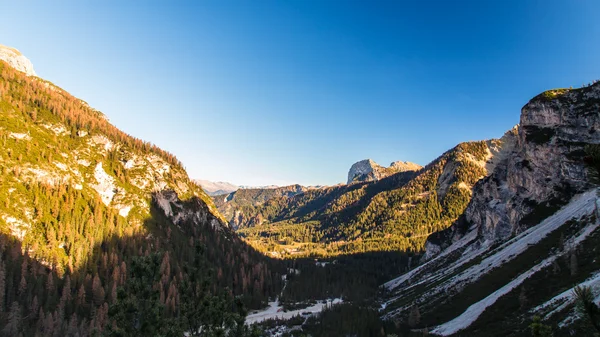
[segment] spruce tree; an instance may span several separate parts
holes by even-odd
[[[594,301],[594,296],[592,291],[589,286],[576,286],[573,292],[576,299],[576,308],[579,313],[585,324],[592,326],[600,334],[600,308]]]

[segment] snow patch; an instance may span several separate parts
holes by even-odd
[[[284,312],[283,308],[280,304],[278,299],[269,303],[269,307],[265,309],[248,315],[245,321],[248,325],[270,319],[289,319],[295,316],[305,314],[315,315],[321,312],[324,308],[343,303],[342,298],[335,298],[326,300],[305,308]]]
[[[514,259],[527,250],[529,246],[537,244],[550,233],[564,225],[568,221],[595,213],[596,203],[596,191],[595,189],[574,197],[569,203],[560,210],[537,225],[523,232],[494,249],[490,251],[490,243],[480,244],[476,242],[477,236],[477,228],[471,228],[469,233],[433,259],[409,272],[384,284],[386,288],[391,290],[404,285],[394,297],[382,304],[383,308],[412,292],[415,287],[444,281],[434,286],[428,287],[427,293],[423,294],[422,301],[426,301],[430,298],[443,295],[449,291],[454,291],[462,289],[468,284],[475,282],[481,277],[492,270]],[[484,254],[488,255],[478,263],[448,279],[448,275],[453,275],[457,269]],[[450,263],[443,257],[466,245],[468,245],[458,260]],[[390,318],[407,308],[399,307],[385,314],[383,318]],[[593,228],[588,227],[578,240],[582,240]]]
[[[544,268],[551,266],[554,261],[569,252],[561,252],[545,259],[541,262],[491,294],[482,300],[473,304],[464,312],[456,318],[433,329],[432,333],[444,336],[451,335],[470,326],[488,307],[492,305],[502,296],[509,293],[524,282],[528,278]],[[562,219],[562,224],[575,217],[583,215],[577,211],[586,210],[588,214],[595,211],[596,199],[596,191],[592,190],[575,199],[558,213],[565,213],[563,214],[555,214],[555,220]],[[577,245],[584,241],[587,237],[599,227],[600,223],[596,219],[596,223],[585,227],[573,240],[573,244]],[[489,258],[500,256],[506,257],[505,253],[508,248],[514,247],[516,243],[523,241],[527,242],[527,236]],[[487,266],[486,259],[478,266]],[[555,224],[551,221],[545,225],[551,228],[550,224]],[[538,242],[546,235],[541,235],[536,242]],[[522,248],[519,244],[518,249]],[[562,215],[570,215],[565,217]],[[597,280],[600,281],[600,276]],[[496,261],[495,258],[492,262]]]
[[[575,302],[574,291],[575,287],[572,287],[549,300],[534,308],[532,312],[536,313],[545,311],[553,307],[553,309],[544,315],[544,319],[549,319],[555,314],[564,310],[570,305]],[[577,285],[582,287],[587,286],[591,287],[595,293],[599,294],[595,301],[597,304],[600,299],[600,273],[596,273],[585,281]]]
[[[477,230],[472,230],[465,236],[459,240],[454,243],[440,254],[433,259],[422,265],[421,265],[407,273],[385,283],[383,286],[389,290],[392,290],[410,279],[418,273],[427,267],[433,264],[442,258],[457,250],[474,241],[477,237]],[[461,265],[457,265],[457,267]]]

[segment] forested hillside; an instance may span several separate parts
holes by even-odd
[[[427,236],[450,226],[463,212],[471,198],[471,187],[480,179],[485,177],[488,168],[492,167],[505,142],[513,142],[514,130],[500,140],[461,143],[441,156],[419,171],[402,172],[374,182],[357,183],[309,191],[290,198],[273,198],[257,208],[252,218],[262,221],[249,221],[240,225],[238,233],[260,250],[276,256],[303,256],[308,255],[323,256],[372,251],[387,251],[422,252]]]
[[[299,185],[291,185],[287,186],[274,188],[242,188],[228,194],[223,195],[213,196],[213,200],[220,213],[223,215],[233,229],[236,229],[241,226],[250,226],[262,223],[263,219],[261,213],[256,211],[267,201],[274,198],[288,198],[306,192],[309,188]]]
[[[27,76],[0,61],[0,190],[0,323],[3,335],[88,335],[101,332],[117,335],[179,335],[184,331],[226,331],[237,336],[246,334],[243,324],[244,308],[259,307],[282,288],[279,265],[248,247],[223,223],[210,198],[189,179],[180,162],[172,155],[116,129],[101,113],[47,81]]]

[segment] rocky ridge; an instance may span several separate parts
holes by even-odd
[[[585,145],[600,143],[600,114],[600,85],[597,83],[589,87],[573,90],[551,90],[538,95],[523,107],[519,126],[512,130],[510,146],[494,165],[494,169],[489,176],[474,186],[473,198],[465,212],[465,224],[478,229],[480,239],[488,244],[498,241],[502,241],[527,228],[531,223],[526,216],[532,217],[563,205],[575,194],[589,188],[586,169],[583,163]],[[464,235],[464,224],[457,224],[448,231],[452,233],[442,245],[447,246]],[[434,246],[435,238],[431,238],[429,248],[437,250]],[[431,257],[432,251],[428,250],[427,255]]]
[[[564,294],[572,290],[573,285],[582,284],[592,285],[595,296],[600,295],[600,280],[596,277],[600,269],[596,249],[600,239],[597,210],[600,203],[595,189],[590,185],[584,160],[586,144],[600,144],[600,134],[596,131],[600,126],[600,84],[596,83],[585,88],[549,90],[535,97],[523,107],[519,125],[503,136],[504,144],[489,163],[488,175],[475,184],[471,200],[462,216],[450,228],[428,236],[424,261],[419,267],[385,284],[389,292],[381,307],[384,318],[406,323],[411,307],[419,307],[422,326],[430,326],[429,333],[446,336],[455,335],[492,336],[500,331],[512,331],[515,336],[526,333],[533,314],[539,314],[562,335],[573,328],[572,323],[578,319],[573,310],[573,300]]]
[[[384,167],[369,159],[364,159],[352,165],[348,173],[347,185],[356,182],[361,182],[376,181],[396,173],[411,171],[417,171],[422,168],[420,165],[409,162],[397,161],[391,163],[389,167]]]
[[[29,76],[37,76],[33,68],[33,65],[30,60],[20,53],[17,49],[1,45],[0,44],[0,59],[8,63],[9,65],[17,70],[22,72]]]

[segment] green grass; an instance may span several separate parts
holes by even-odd
[[[568,92],[571,89],[562,88],[558,88],[560,89],[554,89],[548,90],[542,93],[542,95],[545,99],[549,101],[561,96]]]

